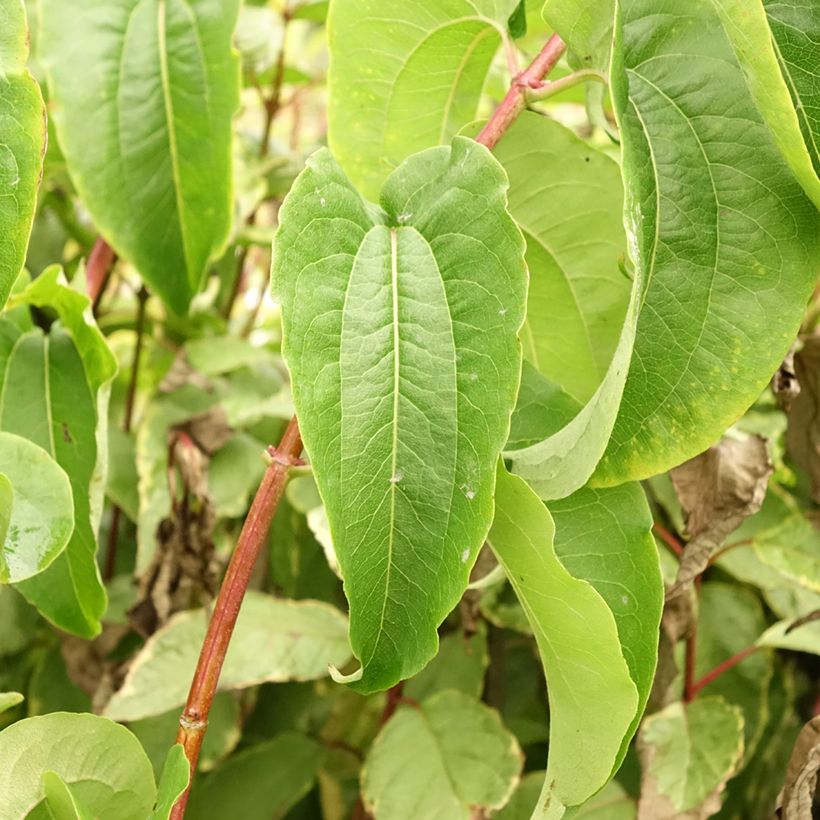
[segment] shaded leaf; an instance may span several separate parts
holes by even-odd
[[[815,38],[820,32],[820,13],[808,3],[795,0],[712,0],[746,78],[749,89],[778,147],[790,168],[816,206],[820,209],[820,183],[813,162],[820,163],[816,143],[820,137],[820,123],[812,111],[820,98],[815,83],[804,76],[815,72],[820,58],[820,41]],[[771,15],[773,25],[770,30],[767,14]]]
[[[71,485],[68,476],[48,452],[25,438],[6,432],[0,432],[0,463],[5,474],[1,483],[9,512],[6,526],[0,526],[0,583],[17,582],[43,571],[66,548],[74,528],[74,508]]]
[[[539,806],[546,817],[563,807],[582,804],[609,780],[638,708],[639,696],[622,653],[615,618],[603,598],[589,582],[576,579],[562,566],[553,549],[554,524],[546,507],[520,478],[510,475],[499,465],[496,493],[496,516],[488,539],[519,598],[535,634],[545,670],[550,704],[550,737],[547,773]]]
[[[522,764],[522,756],[517,741],[503,726],[497,713],[466,695],[455,692],[441,692],[416,707],[402,706],[383,728],[370,748],[362,774],[362,790],[366,804],[378,820],[413,820],[419,817],[443,816],[453,820],[469,820],[476,808],[498,808],[505,804],[517,782]]]
[[[813,613],[811,620],[801,619],[797,621],[787,620],[778,622],[765,631],[756,642],[760,646],[767,646],[782,649],[811,653],[820,655],[820,611]]]
[[[24,697],[21,693],[15,692],[2,692],[0,695],[0,713],[4,712],[23,702]]]
[[[621,5],[613,67],[613,99],[620,121],[631,257],[646,283],[633,355],[619,414],[606,452],[593,480],[603,485],[659,473],[709,447],[759,396],[791,345],[816,278],[818,215],[782,159],[753,102],[712,4],[704,0],[682,4],[669,0],[636,0]]]
[[[325,506],[350,605],[352,647],[363,666],[349,681],[362,693],[384,688],[418,671],[437,651],[436,629],[461,596],[491,520],[495,462],[508,433],[521,364],[517,331],[523,320],[526,283],[521,235],[505,208],[506,176],[486,148],[459,136],[450,148],[433,148],[409,158],[387,181],[378,207],[362,201],[327,150],[314,153],[284,203],[274,253],[274,280],[283,309],[285,358],[292,373],[294,400],[305,444]]]
[[[677,593],[701,574],[726,539],[745,519],[759,510],[765,495],[768,481],[773,469],[766,440],[756,435],[742,439],[726,436],[708,450],[671,471],[670,475],[683,510],[687,529],[691,539],[685,546],[675,584],[669,595]]]
[[[45,797],[45,804],[52,820],[93,820],[86,808],[81,805],[71,790],[58,774],[48,771],[43,774],[43,786]]]
[[[54,772],[70,790],[78,805],[85,807],[91,816],[132,820],[144,820],[150,813],[157,793],[150,765],[138,742],[128,730],[106,719],[87,714],[54,713],[46,716],[30,718],[13,724],[0,733],[0,792],[3,796],[3,820],[23,820],[41,804],[45,796],[42,779],[45,772]]]
[[[239,63],[230,43],[239,8],[239,0],[202,0],[192,5],[180,0],[123,0],[112,7],[106,0],[40,0],[39,48],[51,92],[51,113],[71,177],[98,227],[120,255],[132,262],[155,292],[175,311],[184,312],[200,285],[208,261],[224,247],[232,221],[231,118],[238,105]]]
[[[688,704],[677,702],[646,719],[639,734],[639,744],[643,773],[642,787],[638,813],[639,820],[700,820],[710,817],[720,808],[720,795],[727,781],[737,769],[743,757],[743,717],[741,711],[718,697],[699,698]]]
[[[322,749],[315,741],[294,732],[286,732],[266,743],[258,744],[232,757],[212,774],[193,794],[189,812],[191,820],[234,820],[237,816],[247,820],[280,820],[312,787],[324,754]]]
[[[22,0],[4,0],[0,5],[0,310],[4,305],[24,264],[35,210],[46,142],[46,113],[39,86],[26,68],[29,52],[29,40],[25,6]]]
[[[491,62],[506,33],[507,22],[520,0],[422,0],[410,4],[397,0],[333,0],[327,22],[331,62],[329,76],[329,146],[356,187],[367,197],[376,197],[384,180],[406,157],[428,147],[448,142],[463,126],[474,119],[484,81]]]
[[[804,726],[799,735],[789,763],[781,801],[781,817],[785,820],[801,820],[812,815],[815,802],[817,781],[820,768],[820,716],[816,716]]]
[[[168,820],[175,803],[188,786],[190,778],[190,765],[185,753],[184,746],[176,744],[169,750],[157,788],[157,804],[149,820]]]
[[[267,681],[312,680],[326,676],[328,664],[342,666],[350,656],[346,635],[347,621],[334,607],[319,602],[278,600],[259,593],[249,592],[245,598],[220,678],[220,689],[244,688]],[[184,703],[207,625],[205,614],[201,609],[178,614],[150,638],[134,659],[121,689],[112,697],[105,710],[106,715],[117,720],[134,720],[163,713]]]

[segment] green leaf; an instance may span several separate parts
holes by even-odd
[[[73,792],[58,774],[52,771],[48,771],[43,774],[43,788],[45,796],[45,804],[52,820],[94,820],[86,808],[80,804]]]
[[[789,172],[755,106],[710,1],[700,0],[682,4],[669,0],[634,0],[621,6],[613,68],[613,96],[620,119],[630,250],[635,266],[646,283],[632,360],[619,414],[607,450],[593,480],[599,484],[613,484],[658,473],[703,451],[753,403],[783,359],[797,331],[817,275],[817,212]]]
[[[190,765],[185,754],[184,746],[180,744],[175,744],[168,753],[157,789],[157,804],[149,820],[167,820],[177,800],[189,785],[190,779]]]
[[[23,702],[24,697],[21,693],[15,692],[2,692],[0,695],[0,714]]]
[[[511,37],[515,39],[519,39],[527,35],[527,19],[526,0],[520,0],[518,5],[508,19],[507,26]]]
[[[362,201],[327,150],[314,154],[283,205],[274,256],[274,280],[283,309],[285,358],[291,371],[295,406],[326,510],[350,605],[352,647],[362,665],[356,688],[363,693],[385,688],[418,671],[437,651],[436,629],[460,598],[492,517],[495,461],[506,438],[518,383],[521,354],[517,334],[523,320],[526,283],[521,235],[505,209],[506,176],[486,148],[459,136],[450,148],[431,148],[407,160],[387,181],[378,207]]]
[[[510,178],[509,209],[527,239],[526,259],[530,275],[527,318],[522,334],[525,356],[544,375],[583,403],[592,397],[606,373],[617,345],[629,298],[630,282],[617,264],[626,249],[622,215],[623,190],[618,165],[606,155],[590,147],[561,124],[542,115],[525,110],[493,151]],[[554,210],[560,204],[560,220]]]
[[[24,436],[47,451],[66,473],[71,484],[74,508],[74,531],[66,548],[45,571],[19,583],[18,589],[51,621],[64,630],[89,638],[101,631],[99,620],[107,604],[96,561],[96,533],[102,509],[107,461],[107,409],[111,382],[117,370],[116,360],[87,312],[89,299],[65,285],[60,269],[52,266],[24,290],[13,297],[10,306],[30,305],[56,312],[60,321],[45,336],[38,327],[19,336],[3,362],[5,372],[0,397],[0,428]]]
[[[793,618],[775,623],[756,641],[757,645],[820,655],[820,621],[815,620],[795,627]]]
[[[743,756],[743,717],[741,711],[718,697],[702,697],[688,704],[676,702],[645,720],[639,736],[643,768],[643,782],[640,808],[641,816],[654,817],[681,816],[684,812],[701,807],[706,813],[693,816],[711,817],[720,807],[720,794],[726,782],[738,768]]]
[[[238,817],[248,820],[282,820],[288,812],[313,786],[324,755],[322,748],[315,741],[295,732],[285,732],[268,742],[256,745],[232,757],[212,774],[193,795],[188,813],[192,820],[233,820]]]
[[[546,0],[543,11],[544,20],[568,43],[578,63],[587,68],[608,69],[612,44],[612,32],[615,9],[615,0],[596,0],[580,3],[575,0]]]
[[[813,162],[820,162],[816,144],[820,136],[820,123],[813,110],[820,96],[814,79],[805,75],[815,75],[820,56],[820,42],[815,38],[820,32],[820,9],[802,0],[712,0],[744,74],[751,94],[779,149],[795,176],[816,206],[820,209],[820,182]],[[772,15],[774,24],[770,31],[768,14]],[[804,134],[813,150],[811,154],[804,139]],[[779,50],[782,42],[786,54]]]
[[[7,432],[0,432],[0,461],[5,472],[0,483],[9,514],[6,519],[8,527],[0,527],[0,583],[17,582],[43,571],[66,548],[74,528],[74,509],[71,484],[67,475],[47,451],[24,438]]]
[[[231,118],[239,103],[239,61],[230,44],[238,12],[239,0],[199,0],[194,5],[181,0],[124,0],[113,6],[105,0],[40,0],[39,51],[49,79],[53,118],[70,174],[95,223],[121,256],[133,263],[148,283],[174,311],[183,312],[200,285],[208,260],[223,249],[232,221]]]
[[[29,52],[25,7],[22,0],[0,0],[0,310],[4,306],[24,263],[35,210],[46,142],[46,113],[39,87],[26,68]]]
[[[350,657],[346,636],[347,619],[334,607],[320,602],[279,600],[260,593],[249,592],[245,598],[220,678],[220,690],[249,687],[266,681],[313,680],[327,676],[328,664],[343,665]],[[184,703],[207,625],[204,610],[191,610],[179,613],[153,635],[135,657],[122,686],[111,699],[105,709],[105,714],[114,720],[129,721],[160,714]]]
[[[572,577],[557,558],[553,546],[554,525],[548,510],[522,479],[510,475],[499,465],[496,493],[496,516],[488,540],[506,571],[532,626],[546,672],[550,709],[550,738],[547,774],[539,804],[543,817],[561,817],[562,807],[580,805],[609,781],[638,709],[639,695],[622,652],[616,621],[605,601],[589,582]]]
[[[754,539],[753,545],[756,556],[767,566],[773,569],[792,584],[797,584],[816,593],[820,593],[820,535],[811,523],[801,514],[794,514],[780,521],[779,525],[764,532]]]
[[[620,765],[645,708],[651,690],[657,662],[659,630],[664,599],[664,589],[657,549],[651,532],[653,521],[644,493],[639,484],[629,483],[616,488],[598,489],[584,488],[563,500],[550,502],[548,507],[555,524],[555,554],[573,577],[589,582],[606,602],[615,618],[623,655],[639,696],[637,711],[630,728],[625,735],[615,769]]]
[[[0,734],[0,792],[3,796],[3,820],[22,820],[30,816],[44,799],[43,774],[53,772],[67,785],[78,804],[86,807],[91,816],[129,820],[145,820],[153,807],[156,789],[150,765],[138,742],[128,730],[106,719],[88,714],[54,713],[46,716],[31,718],[14,723]]]
[[[468,820],[478,808],[500,808],[507,802],[518,780],[523,757],[516,740],[503,726],[497,712],[461,693],[449,691],[431,697],[416,707],[402,706],[383,728],[370,748],[362,774],[362,792],[368,808],[380,820],[414,820],[421,817],[445,817],[449,820]]]
[[[367,197],[375,198],[388,175],[408,156],[431,146],[449,142],[462,126],[474,119],[489,66],[506,33],[507,22],[520,0],[419,0],[410,4],[399,0],[333,0],[328,19],[328,34],[330,51],[328,133],[330,148],[356,187]]]

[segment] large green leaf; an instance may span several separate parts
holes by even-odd
[[[375,199],[388,175],[406,157],[425,148],[448,142],[462,126],[474,119],[480,95],[490,64],[506,32],[507,22],[519,0],[417,0],[411,4],[401,0],[333,0],[328,20],[328,33],[331,59],[329,77],[329,145],[347,174],[364,195]]]
[[[48,452],[23,437],[0,431],[0,461],[5,472],[0,483],[7,488],[10,508],[7,530],[0,527],[0,583],[19,582],[44,570],[66,548],[74,528],[74,510],[71,485],[67,475]]]
[[[449,820],[470,820],[476,808],[498,808],[507,801],[517,782],[522,763],[522,755],[516,739],[504,728],[497,713],[486,706],[459,692],[446,691],[429,698],[416,708],[402,707],[383,728],[371,747],[362,774],[363,795],[374,816],[382,820],[410,820],[439,817]]]
[[[43,809],[38,809],[45,796],[42,779],[45,772],[52,772],[64,782],[79,805],[85,807],[91,816],[121,820],[145,820],[153,807],[156,791],[151,765],[135,737],[126,729],[106,719],[88,714],[55,713],[45,716],[18,721],[0,733],[0,790],[3,820],[22,820],[31,816],[43,817]]]
[[[659,630],[664,598],[664,589],[657,549],[651,531],[653,520],[643,491],[638,483],[628,483],[615,488],[598,489],[584,488],[563,500],[550,502],[548,508],[555,522],[555,553],[571,575],[589,582],[607,603],[615,618],[623,655],[639,694],[637,711],[632,724],[625,736],[616,766],[620,764],[641,718],[651,690],[657,662]]]
[[[617,166],[609,158],[582,142],[561,125],[537,114],[525,112],[493,151],[510,176],[510,210],[527,238],[527,261],[531,276],[527,320],[523,333],[525,355],[548,380],[538,383],[526,371],[507,454],[513,461],[513,468],[544,498],[563,497],[585,485],[605,450],[618,411],[634,340],[641,283],[641,270],[631,284],[618,265],[625,246],[622,218],[622,187]],[[568,397],[587,403],[573,408]],[[561,209],[561,219],[555,219],[557,202]]]
[[[817,80],[817,67],[820,61],[820,7],[808,0],[712,0],[746,77],[751,94],[770,130],[773,138],[792,171],[816,206],[820,209],[820,182],[816,170],[820,161],[816,143],[820,140],[820,119],[817,112],[817,104],[820,99],[820,85]]]
[[[492,520],[495,461],[507,436],[519,378],[521,349],[517,334],[523,320],[526,286],[521,235],[505,208],[505,173],[484,146],[458,136],[450,147],[430,148],[404,162],[387,181],[378,207],[362,201],[327,150],[315,153],[283,205],[275,247],[274,280],[283,307],[285,357],[292,374],[294,400],[303,437],[325,505],[350,604],[352,646],[363,667],[351,680],[361,692],[385,688],[418,671],[437,651],[437,627],[459,599]]]
[[[45,108],[39,87],[26,68],[29,48],[25,9],[22,0],[0,0],[0,309],[2,309],[23,266],[34,215],[46,141],[46,119]]]
[[[40,0],[39,50],[51,91],[51,112],[70,173],[97,226],[120,254],[135,264],[147,282],[176,312],[183,312],[198,289],[209,258],[222,250],[232,220],[231,120],[238,103],[239,65],[230,43],[239,7],[238,0],[81,0]]]
[[[346,618],[332,606],[320,602],[278,600],[260,593],[248,593],[238,618],[234,635],[220,678],[221,689],[243,688],[267,681],[309,680],[326,677],[328,664],[342,665],[351,657],[346,638]],[[202,609],[180,612],[154,634],[135,657],[123,684],[106,706],[105,714],[113,719],[127,721],[158,715],[184,703],[207,626],[206,614]]]
[[[740,710],[718,697],[705,697],[688,704],[676,702],[645,720],[640,733],[644,779],[641,795],[640,816],[666,818],[689,816],[685,812],[702,807],[703,813],[693,813],[691,817],[709,817],[720,808],[719,793],[740,764],[743,754],[743,718]]]
[[[550,737],[547,773],[539,805],[540,817],[561,817],[564,807],[582,804],[609,780],[621,755],[624,740],[631,732],[639,704],[639,694],[622,651],[615,617],[602,596],[589,582],[573,578],[558,559],[553,548],[554,525],[548,510],[522,479],[508,474],[500,464],[496,490],[497,510],[488,540],[504,567],[532,626],[545,668],[550,705]]]
[[[621,6],[613,68],[613,97],[620,119],[631,243],[630,252],[646,281],[633,356],[616,425],[595,479],[601,485],[656,474],[706,449],[758,397],[793,341],[816,278],[818,262],[818,215],[787,167],[755,107],[711,1],[697,0],[684,4],[671,0],[633,0]]]
[[[55,311],[61,321],[46,334],[37,328],[19,336],[3,362],[5,373],[0,396],[0,428],[24,437],[46,450],[67,474],[72,488],[75,528],[66,549],[42,572],[19,583],[18,589],[50,620],[64,630],[92,638],[101,628],[99,620],[107,604],[96,561],[96,531],[101,513],[107,456],[107,407],[110,383],[116,372],[116,362],[100,331],[85,314],[90,301],[61,282],[58,268],[51,268],[10,302],[14,305],[30,304]]]

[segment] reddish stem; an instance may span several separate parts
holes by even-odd
[[[108,280],[116,255],[112,247],[100,236],[96,241],[88,258],[86,269],[86,292],[92,303],[92,311],[96,315],[98,306]]]
[[[501,104],[479,134],[476,140],[490,149],[494,148],[511,125],[526,107],[526,90],[533,88],[538,88],[546,75],[554,68],[566,49],[566,45],[558,35],[553,35],[547,42],[539,54],[526,70],[516,77]]]
[[[677,537],[659,523],[655,522],[653,525],[653,531],[678,557],[682,556],[683,552],[683,545]]]
[[[691,696],[686,700],[688,702],[695,698],[701,690],[721,675],[741,662],[759,649],[758,645],[752,645],[732,656],[720,664],[692,685],[691,690]]]
[[[193,777],[206,730],[211,703],[216,692],[220,673],[239,612],[257,557],[267,537],[272,520],[283,493],[291,466],[296,465],[303,446],[295,416],[289,423],[278,448],[271,448],[272,461],[266,472],[244,524],[217,598],[191,686],[186,706],[180,718],[177,742],[184,746]],[[184,817],[189,791],[185,791],[174,807],[169,820],[179,820]]]

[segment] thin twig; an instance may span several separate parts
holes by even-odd
[[[93,316],[97,315],[99,303],[109,280],[116,256],[112,247],[100,236],[96,240],[88,259],[86,267],[86,292],[92,303]]]
[[[218,595],[203,644],[185,708],[180,718],[177,742],[183,745],[189,762],[192,776],[195,771],[201,747],[207,727],[210,708],[217,688],[219,677],[244,596],[258,555],[266,541],[272,520],[282,497],[291,466],[297,463],[303,446],[295,416],[290,422],[278,448],[270,448],[271,461],[245,521]],[[174,807],[169,820],[179,820],[184,817],[189,791],[185,791]]]
[[[683,555],[683,545],[679,539],[674,534],[655,521],[652,528],[655,534],[679,557]]]
[[[754,644],[735,654],[720,664],[693,684],[691,688],[690,696],[686,701],[690,701],[696,697],[701,690],[721,675],[738,664],[758,650],[760,647]]]

